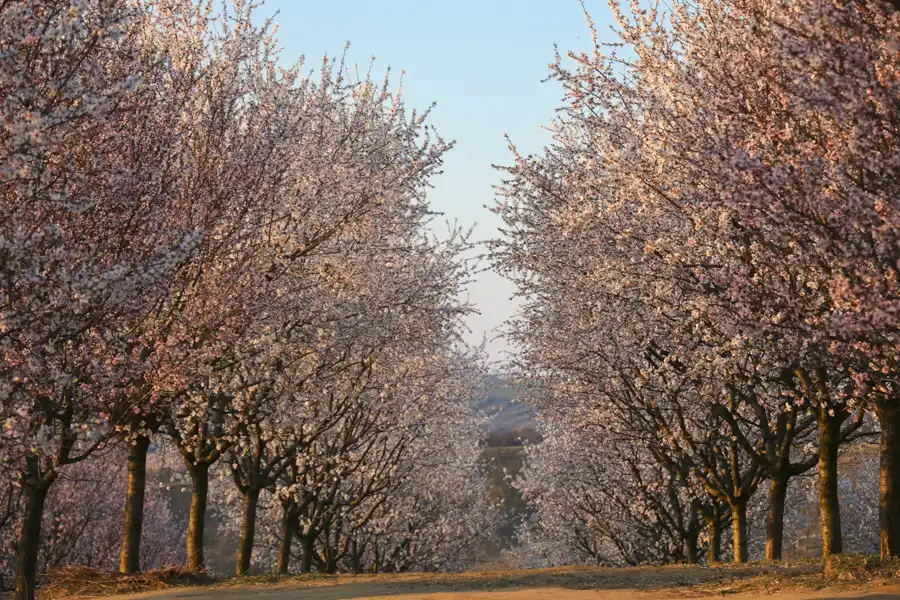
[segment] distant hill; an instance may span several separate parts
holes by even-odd
[[[507,438],[509,433],[517,432],[526,433],[531,440],[534,435],[536,424],[533,411],[530,407],[519,400],[524,390],[519,389],[509,382],[508,378],[501,375],[489,375],[487,381],[487,393],[485,398],[478,403],[477,408],[489,418],[485,427],[490,433],[489,437],[499,436]]]
[[[477,403],[477,407],[486,417],[486,444],[481,456],[486,485],[492,498],[502,506],[501,522],[497,524],[501,540],[501,547],[497,548],[497,558],[503,548],[510,548],[515,542],[515,530],[518,523],[528,515],[528,509],[519,491],[510,485],[510,480],[515,478],[523,466],[526,456],[525,445],[540,442],[533,410],[519,399],[525,391],[511,384],[507,378],[492,374],[487,381],[487,393],[485,398]]]

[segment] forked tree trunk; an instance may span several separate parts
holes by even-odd
[[[731,518],[732,530],[733,552],[733,562],[737,564],[747,562],[748,558],[746,515],[746,502],[740,502],[731,505]]]
[[[34,600],[37,581],[38,552],[40,543],[41,525],[45,502],[49,486],[42,481],[38,480],[31,482],[27,481],[23,487],[24,505],[24,520],[17,544],[16,588],[15,592],[16,600]]]
[[[237,576],[248,574],[250,569],[252,553],[255,536],[255,528],[258,502],[260,489],[250,488],[244,496],[242,528],[237,562],[236,573]]]
[[[818,470],[819,478],[819,504],[822,539],[822,552],[824,557],[842,553],[842,545],[841,524],[838,494],[838,451],[840,440],[841,419],[837,408],[832,409],[835,413],[833,417],[829,412],[829,408],[823,404],[819,409],[820,440]]]
[[[140,571],[140,551],[145,501],[146,479],[146,467],[147,455],[150,441],[148,437],[140,436],[128,447],[127,467],[128,473],[119,569],[122,574],[132,574]]]
[[[189,471],[192,481],[192,494],[187,535],[187,547],[188,569],[195,571],[203,570],[205,566],[204,547],[204,531],[208,494],[209,464],[202,463],[190,466]]]
[[[900,556],[900,408],[891,398],[875,402],[876,413],[881,427],[880,458],[880,545],[882,558]]]
[[[281,535],[282,535],[279,550],[277,568],[278,574],[288,574],[290,565],[292,540],[296,533],[297,529],[297,516],[294,511],[294,503],[283,504]]]
[[[765,552],[765,560],[782,560],[783,547],[784,514],[788,480],[787,476],[773,478],[770,483],[770,493],[767,520],[767,534]]]

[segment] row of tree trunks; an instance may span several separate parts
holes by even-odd
[[[849,414],[843,409],[830,410],[823,406],[817,411],[821,435],[819,454],[819,492],[824,556],[842,551],[839,504],[837,492],[837,459],[841,436],[841,426]],[[895,483],[900,475],[900,413],[890,401],[878,401],[875,410],[882,426],[881,453],[881,536],[883,556],[897,556],[900,552],[900,494],[895,493]],[[146,486],[146,463],[150,440],[142,436],[128,447],[128,481],[125,503],[120,569],[124,574],[140,571],[140,544]],[[43,489],[41,485],[25,486],[27,516],[19,549],[18,587],[25,591],[18,597],[31,598],[36,583],[37,545],[40,535],[40,518],[49,483]],[[208,494],[208,464],[200,463],[189,468],[193,486],[188,535],[188,566],[192,569],[204,569],[203,536]],[[784,512],[789,474],[771,479],[769,512],[767,522],[766,557],[769,561],[782,558]],[[250,567],[257,509],[260,490],[251,490],[245,497],[241,541],[238,554],[237,575],[247,574]],[[746,504],[736,503],[731,508],[734,562],[747,561]],[[282,544],[279,554],[278,571],[287,574],[290,564],[290,542],[297,534],[297,514],[288,506],[285,510]],[[720,561],[721,526],[717,516],[706,516],[710,539],[709,562]],[[311,572],[315,560],[314,537],[302,536],[304,544],[301,571]],[[692,564],[699,561],[698,536],[685,538],[685,560]]]
[[[900,481],[900,411],[892,400],[879,400],[874,405],[881,428],[880,461],[880,515],[881,553],[883,557],[900,556],[900,493],[897,489]],[[819,476],[819,503],[824,557],[842,552],[841,522],[837,485],[841,425],[846,418],[842,411],[819,408],[820,439],[818,468]],[[128,481],[125,502],[120,568],[123,573],[140,572],[140,544],[146,487],[146,463],[150,440],[146,437],[140,437],[128,447]],[[19,544],[16,578],[18,600],[33,600],[37,576],[37,557],[44,504],[51,481],[41,481],[36,477],[27,478],[23,487],[25,499],[25,516]],[[208,465],[199,464],[191,467],[192,493],[188,534],[188,568],[198,570],[204,568],[203,534],[208,498]],[[788,476],[770,480],[770,499],[767,523],[766,560],[782,559],[784,516]],[[239,575],[249,572],[259,494],[259,489],[246,495],[237,570]],[[732,507],[733,555],[735,562],[747,561],[746,504],[736,504]],[[297,518],[293,511],[285,508],[278,572],[287,574],[290,563],[290,542],[297,534]],[[707,515],[706,520],[709,538],[708,560],[712,563],[720,561],[721,534],[718,515]],[[303,537],[302,572],[312,571],[315,537],[307,535]],[[699,561],[699,546],[696,538],[685,539],[685,559],[692,564]]]
[[[830,407],[823,404],[817,408],[820,436],[818,460],[817,464],[819,477],[818,496],[822,541],[822,552],[825,557],[843,552],[840,507],[838,491],[838,459],[840,445],[846,436],[841,427],[851,413],[843,406]],[[881,429],[880,454],[880,519],[881,554],[883,558],[900,556],[900,436],[900,410],[891,399],[880,399],[875,402],[875,410]],[[779,560],[783,557],[784,516],[789,474],[770,479],[769,509],[767,519],[766,560]],[[734,504],[732,511],[733,555],[735,563],[746,561],[746,517],[740,506]],[[713,518],[706,516],[711,543],[719,543],[719,534]],[[711,554],[708,561],[715,562],[720,558]]]
[[[900,556],[900,494],[896,490],[900,475],[900,412],[891,401],[878,401],[876,405],[876,413],[882,429],[880,463],[880,511],[881,553],[883,557]],[[825,556],[842,553],[841,521],[838,493],[838,455],[844,412],[821,406],[819,410],[819,502],[822,536],[822,551]],[[129,447],[128,473],[120,567],[122,573],[134,573],[140,571],[140,545],[146,485],[146,464],[150,438],[140,437]],[[190,472],[193,485],[188,537],[188,566],[192,569],[204,568],[203,536],[208,490],[208,466],[199,465]],[[31,540],[39,539],[40,520],[47,491],[32,487],[27,495],[28,514],[23,533],[17,579],[25,589],[33,589],[36,580],[37,550]],[[771,479],[767,523],[766,560],[781,560],[783,553],[784,513],[789,477],[783,476]],[[245,497],[241,539],[236,574],[241,575],[249,572],[259,494],[259,490],[252,490]],[[735,562],[747,561],[746,504],[732,506],[733,556]],[[278,573],[288,573],[290,561],[290,542],[296,531],[296,516],[286,509],[281,548],[279,554]],[[711,549],[710,562],[719,562],[720,530],[717,517],[707,517]],[[699,561],[698,536],[685,540],[685,558],[690,565]],[[307,551],[308,542],[304,541],[302,572],[311,572],[314,551]]]

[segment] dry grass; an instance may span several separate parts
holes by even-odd
[[[755,577],[743,578],[727,577],[721,580],[689,587],[684,589],[681,595],[690,597],[695,596],[729,595],[752,592],[761,595],[770,595],[781,591],[798,589],[819,590],[827,588],[857,589],[868,586],[883,586],[900,582],[900,559],[896,558],[884,560],[877,556],[859,555],[837,555],[829,558],[823,566],[821,559],[807,559],[791,564],[793,568],[763,573]]]
[[[823,575],[826,579],[845,581],[900,580],[900,558],[894,558],[882,559],[878,556],[860,555],[837,555],[829,558],[824,566]]]
[[[174,587],[209,585],[214,582],[213,578],[203,573],[189,571],[182,567],[166,567],[143,573],[128,575],[82,566],[65,566],[54,570],[48,575],[46,583],[40,587],[39,596],[46,599],[55,599],[62,598],[108,596],[162,590]]]

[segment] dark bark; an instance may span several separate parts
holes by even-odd
[[[42,516],[49,485],[35,477],[29,477],[23,486],[24,506],[25,513],[21,531],[17,543],[18,549],[16,577],[16,600],[34,600],[37,581],[38,554],[40,542]],[[35,472],[37,467],[34,465]]]
[[[748,558],[747,532],[746,517],[746,503],[739,502],[731,505],[731,516],[733,551],[733,562],[737,564],[747,562]]]
[[[140,571],[140,549],[145,501],[146,479],[146,463],[150,439],[141,435],[129,446],[127,459],[128,477],[125,504],[123,530],[120,554],[120,572],[124,574],[132,574]]]
[[[765,552],[765,560],[782,560],[783,547],[784,513],[788,481],[788,477],[772,478],[770,485],[770,493],[767,520],[767,534]]]
[[[260,490],[250,487],[244,495],[243,512],[243,516],[236,571],[237,576],[248,574],[250,569],[252,553],[255,536],[255,529],[258,503]]]
[[[354,538],[351,542],[350,557],[351,563],[351,567],[354,574],[362,574],[362,567],[361,563],[362,553],[359,549],[357,540]]]
[[[824,557],[842,553],[841,522],[838,495],[838,451],[840,442],[841,426],[843,420],[840,407],[830,408],[823,403],[819,408],[819,418],[820,436],[818,469],[819,477],[819,504],[822,538],[822,552]]]
[[[684,539],[684,550],[686,563],[692,565],[699,563],[699,547],[698,543],[699,531],[689,531]]]
[[[373,572],[377,574],[378,573],[382,572],[381,565],[381,555],[379,551],[378,540],[377,535],[373,541]]]
[[[301,562],[301,573],[306,574],[311,573],[314,558],[315,548],[316,534],[314,531],[310,531],[309,533],[302,537],[303,547]]]
[[[336,522],[330,517],[326,520],[326,524],[323,528],[320,536],[323,542],[322,547],[322,559],[321,563],[316,567],[328,574],[335,574],[337,571],[337,561],[339,541],[339,534],[341,527],[339,518]]]
[[[880,457],[880,534],[882,559],[900,555],[900,488],[900,438],[900,409],[892,399],[878,400],[875,405],[877,415],[881,428]]]
[[[334,549],[330,547],[326,560],[326,573],[331,574],[335,574],[337,571],[337,555]]]
[[[189,471],[192,481],[192,494],[187,535],[187,547],[188,569],[196,571],[205,569],[204,544],[204,530],[208,496],[209,465],[205,463],[191,465]]]
[[[297,530],[297,516],[294,502],[287,502],[283,507],[281,534],[282,535],[279,550],[277,569],[278,574],[288,574],[290,565],[292,540]]]

